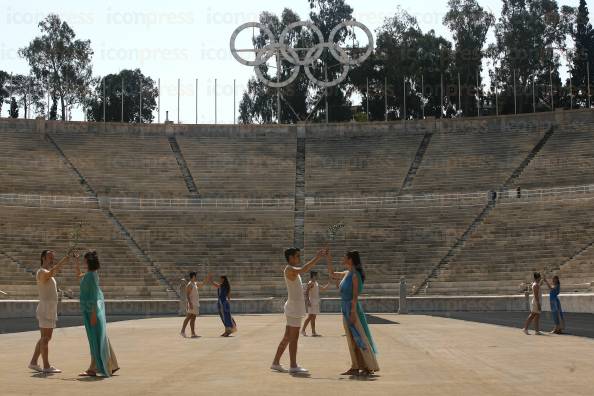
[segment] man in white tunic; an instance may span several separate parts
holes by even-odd
[[[28,368],[35,371],[51,374],[62,372],[49,364],[49,343],[52,337],[53,331],[56,326],[58,299],[57,284],[54,278],[64,263],[69,259],[66,255],[58,264],[54,265],[55,252],[48,250],[44,250],[41,254],[41,268],[37,271],[36,275],[39,297],[39,303],[36,311],[36,315],[39,325],[41,336],[36,345],[34,353]],[[43,369],[39,366],[38,361],[41,354],[43,362]]]
[[[285,250],[285,256],[287,264],[284,270],[284,277],[288,292],[288,298],[285,304],[284,309],[286,320],[285,334],[278,347],[276,355],[270,369],[281,372],[287,372],[287,370],[280,364],[280,360],[288,345],[290,356],[290,367],[288,371],[290,374],[302,374],[309,373],[307,369],[298,366],[297,361],[297,353],[299,336],[302,320],[306,315],[306,311],[305,302],[303,296],[303,287],[301,278],[301,274],[308,272],[317,264],[319,260],[327,254],[327,250],[320,250],[314,258],[304,266],[301,266],[300,248],[290,248]]]

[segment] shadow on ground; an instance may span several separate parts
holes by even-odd
[[[434,313],[425,313],[425,315],[455,319],[510,327],[514,327],[519,329],[523,328],[528,313],[518,312],[438,312]],[[566,334],[590,338],[594,338],[594,314],[576,313],[565,313],[566,329]],[[541,316],[541,330],[548,333],[554,326],[550,313],[546,312]]]

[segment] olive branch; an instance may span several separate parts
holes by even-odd
[[[335,224],[328,227],[327,232],[328,239],[331,241],[335,241],[337,236],[338,232],[344,228],[346,226],[341,222]]]
[[[70,246],[69,253],[71,253],[80,248],[79,244],[82,237],[82,235],[84,227],[84,224],[81,220],[80,222],[73,226],[69,233],[69,248]]]

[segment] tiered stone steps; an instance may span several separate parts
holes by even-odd
[[[115,211],[116,214],[145,252],[151,257],[162,273],[172,284],[178,284],[180,279],[192,271],[199,271],[199,278],[204,278],[209,271],[215,276],[228,275],[232,284],[235,297],[272,296],[286,292],[282,275],[284,261],[283,250],[293,244],[293,211],[248,212],[200,211],[153,211],[139,212]],[[214,296],[216,291],[211,288],[201,292],[204,296]]]
[[[401,188],[425,134],[424,128],[406,133],[388,128],[380,129],[364,128],[343,130],[338,127],[325,129],[309,128],[306,143],[306,191],[308,197],[334,197],[381,196],[398,193]],[[429,123],[427,129],[432,130],[434,124]]]
[[[424,158],[416,174],[414,182],[409,190],[413,193],[430,193],[447,192],[488,191],[498,189],[519,166],[550,128],[552,124],[538,120],[534,122],[518,123],[505,122],[495,117],[484,121],[476,120],[476,125],[469,121],[457,123],[452,120],[444,122],[441,127],[433,136]]]
[[[516,203],[499,203],[480,229],[467,241],[462,251],[441,272],[439,278],[431,280],[428,290],[429,294],[449,295],[472,294],[502,294],[521,291],[520,283],[529,282],[532,272],[536,271],[552,273],[557,271],[560,263],[564,261],[583,245],[594,239],[594,221],[589,214],[594,208],[594,199],[573,201]],[[594,271],[588,260],[584,260],[584,266],[575,265],[572,272],[569,266],[562,272],[563,276],[562,280],[565,291],[582,291],[590,289],[590,282],[594,281]]]
[[[17,260],[30,272],[35,272],[39,267],[41,250],[50,249],[57,251],[58,260],[69,250],[72,232],[80,222],[84,223],[80,244],[84,248],[97,250],[102,266],[100,274],[102,286],[107,298],[142,298],[155,299],[168,297],[166,290],[155,278],[148,268],[129,249],[124,238],[114,231],[113,227],[99,210],[1,207],[2,214],[0,221],[0,250]],[[74,274],[74,267],[66,265],[57,277],[60,288],[73,291],[77,296],[79,283]],[[11,289],[6,286],[14,286],[10,279],[0,283],[0,290]],[[31,297],[36,297],[36,290],[33,288]],[[29,279],[21,275],[18,279]]]
[[[176,132],[176,137],[188,167],[199,185],[200,195],[204,198],[292,198],[295,192],[295,183],[296,135],[278,127],[261,136],[256,130],[252,133],[243,133],[239,131],[221,132],[220,136],[214,133]]]
[[[111,123],[107,128],[101,124],[91,124],[75,123],[66,128],[58,124],[49,123],[47,127],[47,132],[75,167],[92,187],[98,196],[160,198],[191,197],[163,130],[128,128]]]
[[[36,194],[56,196],[71,195],[84,195],[85,191],[56,152],[36,130],[35,121],[21,120],[9,122],[3,119],[0,123],[0,194],[14,193],[19,194]]]
[[[454,207],[384,209],[307,211],[305,232],[306,240],[306,252],[311,253],[327,244],[331,246],[335,259],[335,268],[341,268],[340,260],[348,250],[359,250],[368,274],[368,284],[366,288],[368,293],[384,294],[381,289],[389,285],[388,293],[394,295],[398,293],[397,286],[402,276],[406,276],[409,290],[417,289],[436,263],[447,253],[450,247],[482,209],[482,206]],[[336,241],[330,241],[327,232],[328,227],[341,222],[346,226],[339,234]]]

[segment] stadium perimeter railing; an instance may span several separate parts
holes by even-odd
[[[493,191],[466,193],[426,194],[377,197],[345,197],[329,198],[307,197],[305,201],[305,208],[312,211],[334,209],[344,210],[355,209],[387,209],[462,206],[482,205],[495,198],[500,203],[522,203],[584,199],[594,199],[594,185],[590,185],[559,187],[538,189],[513,189],[496,192],[496,198]],[[0,206],[10,206],[95,209],[104,208],[135,211],[166,210],[199,210],[206,209],[223,211],[228,210],[294,210],[295,202],[293,198],[266,199],[209,198],[205,199],[163,199],[108,197],[56,196],[9,194],[0,194]]]

